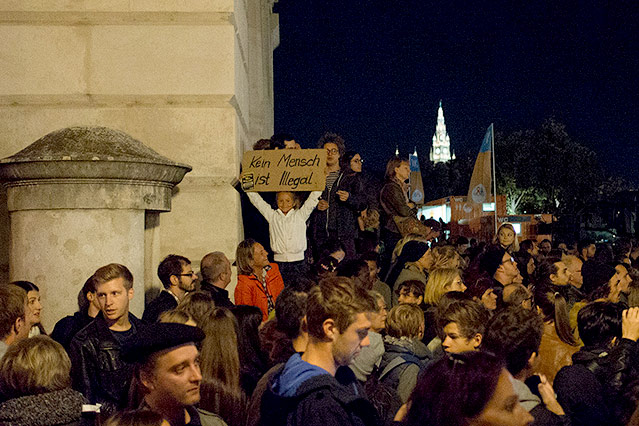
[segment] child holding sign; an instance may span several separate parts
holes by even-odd
[[[297,276],[304,275],[307,271],[304,254],[307,247],[306,230],[306,222],[310,215],[317,205],[322,191],[312,191],[302,207],[295,192],[276,192],[277,210],[268,205],[257,192],[247,192],[247,196],[251,202],[269,223],[270,244],[274,254],[274,259],[278,264],[285,285],[287,286],[293,283]]]

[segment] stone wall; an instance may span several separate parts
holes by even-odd
[[[234,248],[243,235],[238,193],[229,185],[238,174],[242,153],[258,138],[271,136],[273,129],[272,52],[278,41],[278,21],[272,13],[272,0],[5,0],[0,3],[0,127],[0,158],[12,155],[49,132],[69,126],[100,125],[124,131],[166,157],[192,166],[193,170],[176,189],[172,201],[172,211],[167,213],[148,212],[145,221],[145,287],[160,286],[154,271],[161,258],[170,253],[178,253],[189,257],[197,270],[202,255],[219,249],[234,258]],[[37,281],[37,277],[12,276],[8,268],[10,244],[5,191],[0,194],[0,279],[28,279]],[[84,269],[92,271],[100,266],[79,254],[76,261]],[[79,289],[83,283],[71,283]]]

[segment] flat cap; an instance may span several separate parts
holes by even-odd
[[[126,362],[133,363],[135,362],[140,363],[146,362],[149,356],[157,352],[175,347],[192,342],[196,343],[200,342],[204,339],[205,335],[203,331],[197,327],[176,323],[152,323],[144,326],[138,332],[135,340],[123,348],[123,357]]]

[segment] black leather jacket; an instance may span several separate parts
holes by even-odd
[[[90,402],[103,404],[101,411],[107,415],[117,409],[126,408],[128,392],[133,373],[133,365],[123,362],[121,355],[121,345],[109,329],[106,322],[100,312],[95,320],[77,333],[71,342],[70,353],[72,364],[72,372],[73,388],[82,393]],[[144,323],[129,312],[129,319],[136,333]]]

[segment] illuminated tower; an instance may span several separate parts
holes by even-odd
[[[439,104],[436,129],[432,139],[432,146],[430,150],[430,161],[435,163],[442,162],[446,162],[452,159],[455,160],[455,154],[451,151],[449,134],[447,134],[442,105],[440,100]]]

